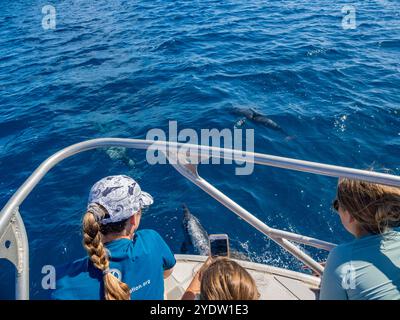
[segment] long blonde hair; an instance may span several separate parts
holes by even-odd
[[[248,272],[236,262],[227,258],[220,257],[213,261],[202,274],[201,279],[201,300],[258,300],[260,295],[254,280]]]
[[[95,267],[103,272],[104,291],[105,299],[108,300],[130,300],[130,290],[127,284],[117,279],[114,275],[109,272],[109,257],[102,241],[101,225],[98,222],[106,213],[102,207],[98,206],[96,210],[96,215],[90,211],[86,212],[83,218],[83,245]]]
[[[367,232],[374,234],[380,234],[385,232],[391,228],[400,226],[400,188],[383,185],[345,178],[340,178],[338,183],[337,194],[337,198],[339,206],[348,211],[350,215],[354,217]]]

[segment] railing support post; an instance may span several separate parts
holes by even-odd
[[[27,236],[23,221],[17,208],[15,208],[6,228],[6,232],[0,235],[0,257],[8,260],[15,266],[16,270],[15,293],[17,300],[29,300],[29,248]]]

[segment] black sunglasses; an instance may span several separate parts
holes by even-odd
[[[338,199],[335,199],[332,204],[332,206],[334,210],[339,211],[339,203]]]

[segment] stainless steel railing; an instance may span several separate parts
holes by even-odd
[[[392,175],[318,163],[264,154],[247,152],[238,150],[186,144],[171,142],[134,139],[106,138],[85,141],[72,145],[56,153],[43,162],[14,194],[5,205],[0,214],[0,258],[6,258],[16,266],[16,299],[29,299],[29,248],[25,228],[19,212],[19,207],[34,188],[50,169],[63,160],[78,153],[96,148],[113,147],[121,147],[152,150],[162,150],[167,158],[171,160],[172,154],[177,155],[177,162],[172,164],[180,173],[241,218],[268,237],[316,272],[322,275],[323,267],[293,243],[294,242],[330,251],[336,244],[309,237],[277,229],[271,228],[199,176],[197,169],[197,164],[193,164],[193,157],[214,157],[234,160],[239,159],[246,162],[329,176],[334,177],[345,177],[395,186],[400,186],[400,177]],[[190,155],[180,152],[181,148],[190,149]]]

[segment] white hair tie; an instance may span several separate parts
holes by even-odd
[[[97,203],[90,203],[87,208],[87,212],[89,212],[94,215],[95,218],[97,222],[100,222],[102,220],[104,213],[100,210],[102,210]]]
[[[103,275],[108,275],[106,274],[110,273],[110,268],[106,268],[108,269],[103,270]]]

